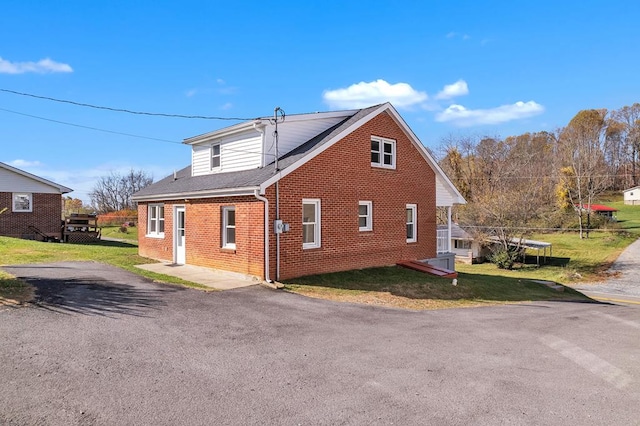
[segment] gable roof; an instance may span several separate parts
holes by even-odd
[[[257,189],[262,194],[274,183],[300,167],[378,115],[386,111],[392,117],[436,173],[436,177],[453,196],[454,202],[464,204],[465,200],[433,158],[390,103],[385,103],[349,112],[346,118],[300,145],[278,159],[278,170],[271,164],[261,168],[232,172],[195,176],[191,176],[191,167],[189,166],[137,192],[132,198],[136,201],[147,201],[182,198],[202,198],[237,195],[252,195]],[[252,126],[254,123],[244,123],[230,127],[226,130],[233,131]],[[225,131],[221,130],[197,137],[201,138]],[[185,143],[192,143],[194,138],[185,140]],[[262,121],[256,119],[255,124]]]
[[[4,163],[0,162],[0,168],[4,169],[22,176],[35,181],[57,189],[61,194],[68,193],[73,191],[73,189],[67,187],[56,183],[38,176],[32,174]]]
[[[622,191],[624,193],[635,190],[640,189],[640,186],[634,186],[636,187],[629,188]]]

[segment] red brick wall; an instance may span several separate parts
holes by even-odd
[[[176,204],[185,206],[185,243],[187,264],[226,270],[263,277],[264,273],[264,204],[253,197],[228,197],[191,200],[179,203],[174,201],[165,202],[165,238],[147,237],[147,203],[139,203],[138,209],[139,225],[139,252],[142,256],[165,261],[173,261],[173,208]],[[224,206],[234,206],[236,214],[236,250],[222,249],[221,227],[222,210]]]
[[[280,280],[304,275],[395,264],[398,260],[436,257],[435,174],[418,151],[389,114],[382,113],[280,181],[280,217],[291,226],[289,232],[281,234],[280,267]],[[186,262],[190,264],[222,269],[264,277],[264,226],[264,204],[253,197],[232,197],[195,200],[183,203],[186,207]],[[173,202],[165,202],[165,238],[146,238],[147,216],[147,203],[139,203],[139,251],[142,256],[168,261],[173,261]],[[302,250],[302,202],[304,198],[321,199],[321,248]],[[391,170],[371,167],[370,152],[372,135],[396,140],[396,169]],[[221,249],[221,218],[222,206],[236,206],[236,252]],[[275,217],[275,186],[271,185],[265,195],[269,200],[270,278],[276,278],[276,237],[272,230]],[[373,231],[362,232],[358,229],[358,201],[373,201]],[[417,204],[417,243],[406,243],[406,204]]]
[[[0,214],[0,235],[20,238],[24,237],[40,239],[41,238],[28,228],[29,225],[35,226],[46,234],[51,234],[60,237],[62,214],[62,194],[32,193],[32,212],[12,212],[12,193],[1,192],[0,195],[0,210],[5,207],[9,208],[4,213]]]
[[[280,215],[284,222],[290,224],[290,231],[281,235],[280,280],[304,275],[395,264],[401,259],[422,259],[436,256],[435,173],[388,113],[382,113],[280,181]],[[321,200],[321,248],[302,250],[302,198],[316,198]],[[396,140],[396,170],[371,167],[370,157],[371,135]],[[405,204],[417,204],[418,236],[416,243],[406,243]],[[360,232],[358,228],[358,201],[373,201],[373,232]],[[275,235],[271,234],[271,277],[275,278]],[[271,207],[270,216],[275,219],[275,191],[272,185],[267,192]]]

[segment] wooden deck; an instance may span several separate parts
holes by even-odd
[[[407,260],[396,263],[397,265],[403,267],[432,275],[441,277],[446,278],[457,278],[458,274],[456,271],[454,271],[438,267],[422,262],[415,260]]]

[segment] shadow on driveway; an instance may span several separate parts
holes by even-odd
[[[154,310],[166,305],[164,295],[184,290],[179,287],[162,287],[135,275],[111,266],[92,262],[64,262],[55,264],[7,266],[2,268],[35,288],[35,297],[32,304],[40,308],[62,313],[76,313],[87,315],[111,316],[116,314],[146,317],[150,309]]]

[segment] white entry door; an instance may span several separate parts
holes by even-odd
[[[174,225],[174,263],[179,264],[185,264],[186,260],[185,239],[185,206],[175,206]]]

